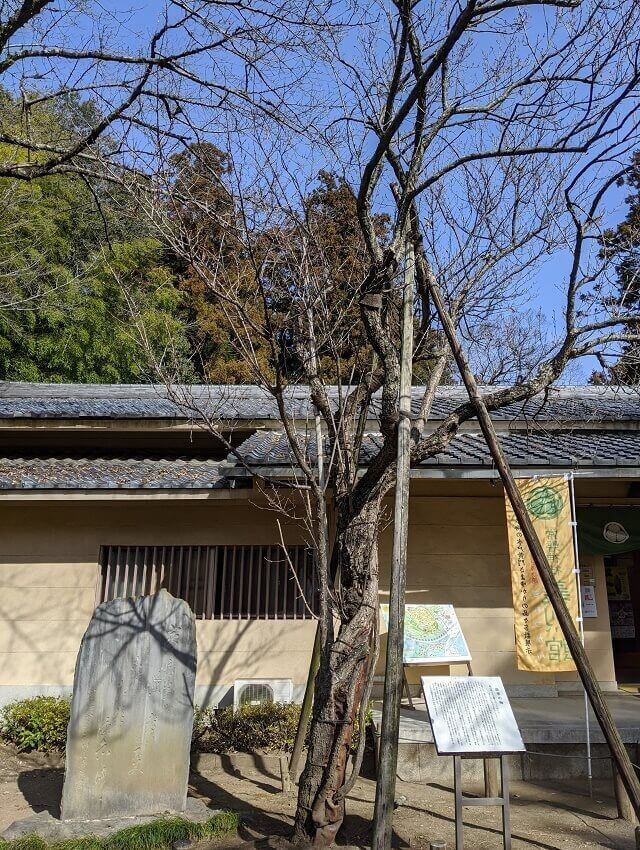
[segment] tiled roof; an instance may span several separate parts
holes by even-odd
[[[27,490],[38,489],[75,490],[150,489],[215,489],[229,486],[220,471],[220,463],[212,460],[175,457],[152,458],[144,457],[33,457],[0,457],[0,490]]]
[[[595,467],[640,467],[640,431],[585,431],[569,432],[513,432],[500,435],[501,443],[510,462],[516,467],[553,467],[566,469],[578,466]],[[459,433],[446,450],[434,457],[428,459],[420,466],[429,467],[492,467],[492,460],[481,433]],[[277,431],[258,431],[239,446],[239,452],[251,465],[285,467],[292,464],[292,454],[285,435]],[[381,445],[383,437],[375,432],[364,436],[360,464],[366,465]],[[314,461],[316,453],[315,439],[299,439],[310,459]]]
[[[233,456],[222,462],[210,459],[175,456],[72,456],[58,457],[29,455],[0,457],[0,491],[29,490],[194,490],[221,489],[233,486],[235,478],[247,476],[247,470]],[[501,435],[502,444],[514,468],[640,468],[640,431],[590,431],[532,433],[516,432]],[[468,432],[459,434],[445,451],[423,463],[421,467],[434,469],[491,468],[492,462],[481,434]],[[258,431],[239,447],[238,451],[250,467],[288,468],[294,464],[285,435],[277,431]],[[360,462],[365,466],[382,443],[380,433],[365,434]],[[310,460],[315,460],[315,441],[300,439]]]
[[[29,418],[52,419],[166,419],[187,421],[198,417],[198,410],[205,410],[210,416],[223,420],[277,420],[279,416],[275,401],[265,390],[256,386],[195,386],[179,391],[180,403],[170,399],[164,387],[147,385],[88,385],[38,384],[2,382],[0,386],[0,419],[24,419]],[[640,393],[639,388],[576,386],[552,389],[547,399],[537,398],[525,404],[511,405],[493,414],[494,418],[502,420],[531,419],[548,422],[616,422],[640,420]],[[441,418],[466,399],[465,390],[457,385],[439,388],[433,409],[432,419]],[[308,387],[295,385],[286,391],[289,413],[293,418],[306,419],[312,415]],[[422,388],[414,387],[414,411],[418,406]],[[338,398],[336,387],[329,390],[336,403]]]

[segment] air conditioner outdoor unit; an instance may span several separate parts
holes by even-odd
[[[241,679],[234,682],[234,712],[242,705],[256,705],[264,703],[291,703],[293,698],[293,683],[291,679]]]

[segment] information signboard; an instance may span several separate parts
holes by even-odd
[[[466,662],[472,659],[453,605],[449,604],[406,604],[405,609],[403,663],[407,665],[437,665]],[[388,628],[388,605],[380,605],[384,623]]]
[[[597,603],[595,593],[595,588],[593,585],[585,584],[581,586],[582,602],[582,613],[584,618],[595,618],[598,616],[597,609]]]
[[[525,747],[501,679],[497,677],[421,677],[422,687],[430,719],[438,755],[483,754],[500,754],[522,752]]]

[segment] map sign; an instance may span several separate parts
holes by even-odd
[[[405,608],[404,631],[404,645],[403,660],[405,665],[445,664],[471,661],[471,656],[453,606],[449,604],[407,604]],[[382,617],[387,628],[389,617],[389,605],[381,605]]]
[[[512,753],[524,751],[525,747],[501,679],[497,677],[435,677],[421,677],[422,687],[431,723],[436,748],[439,755],[452,755],[476,753]]]

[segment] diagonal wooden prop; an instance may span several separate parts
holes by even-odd
[[[444,331],[470,399],[474,405],[480,426],[538,571],[539,575],[557,618],[594,712],[610,750],[618,772],[636,814],[640,819],[640,783],[606,702],[579,636],[556,581],[503,451],[491,419],[466,356],[458,339],[454,323],[443,301],[439,286],[432,278],[429,282],[429,290],[443,326]]]

